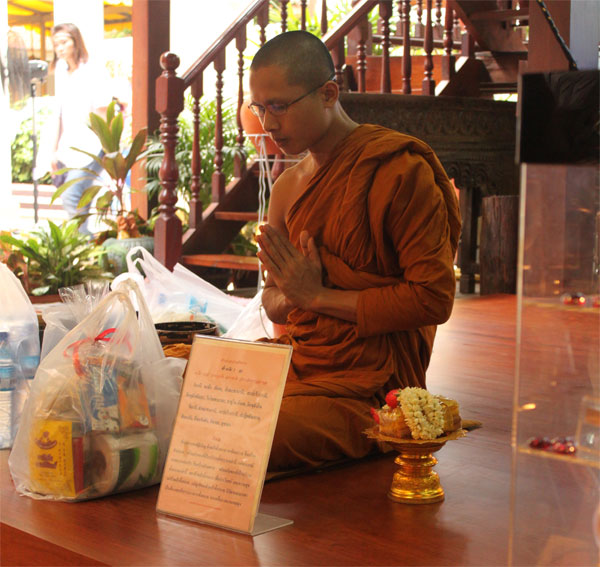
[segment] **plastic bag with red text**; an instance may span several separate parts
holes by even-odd
[[[9,460],[9,466],[17,491],[34,498],[71,501],[82,500],[149,486],[160,481],[177,408],[185,361],[165,358],[147,306],[136,284],[127,280],[103,298],[97,307],[63,338],[41,363],[22,417],[22,421]]]

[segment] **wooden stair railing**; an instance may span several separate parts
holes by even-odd
[[[161,114],[160,133],[166,151],[159,175],[162,187],[159,197],[159,215],[155,227],[155,256],[170,269],[180,260],[191,266],[224,267],[230,269],[257,269],[257,259],[236,260],[223,254],[229,242],[247,221],[256,219],[258,178],[256,162],[247,163],[243,156],[245,136],[241,123],[240,110],[244,100],[244,56],[247,46],[248,26],[257,25],[261,45],[265,44],[271,4],[270,0],[255,0],[181,77],[176,76],[179,60],[175,54],[167,53],[161,57],[162,74],[156,84],[157,111]],[[476,44],[472,36],[458,38],[463,29],[472,34],[480,21],[488,21],[480,14],[487,11],[495,22],[499,17],[487,0],[477,0],[476,5],[484,4],[486,9],[469,10],[458,0],[354,0],[352,9],[333,29],[329,29],[326,4],[323,0],[320,26],[324,41],[332,54],[336,72],[336,80],[344,91],[414,94],[461,94],[458,87],[449,88],[459,79],[478,85],[467,92],[480,95],[479,83],[490,79],[475,62]],[[200,101],[203,95],[203,73],[211,64],[216,71],[216,114],[214,171],[211,183],[211,203],[203,210],[199,196],[201,164],[198,136]],[[182,235],[181,222],[175,214],[176,190],[178,171],[175,155],[179,115],[183,108],[183,97],[186,90],[191,91],[194,132],[189,229]],[[236,141],[240,157],[236,158],[234,178],[227,185],[223,171],[223,134],[222,130],[223,78],[226,67],[225,49],[231,44],[235,45],[238,55],[236,63],[238,79],[237,119],[238,133]],[[289,0],[278,0],[281,31],[286,31],[291,20]],[[300,29],[306,28],[307,0],[300,0]],[[379,19],[377,33],[373,33],[368,20],[369,14],[377,8]],[[458,71],[455,66],[461,55],[471,64],[463,63]],[[394,47],[401,47],[402,57],[392,55]],[[381,55],[372,55],[374,45],[379,47]],[[459,19],[462,14],[471,18],[466,24]],[[414,55],[415,48],[421,50],[421,55]],[[515,14],[504,13],[511,19]]]
[[[265,29],[268,23],[269,0],[255,0],[180,78],[175,74],[180,60],[173,54],[165,54],[161,59],[162,74],[157,81],[157,110],[161,115],[160,131],[165,151],[163,162],[159,175],[163,189],[159,197],[159,217],[156,222],[155,233],[155,253],[157,259],[170,269],[179,261],[184,244],[191,239],[204,220],[212,214],[226,193],[225,178],[222,169],[223,160],[222,105],[223,74],[226,65],[225,54],[226,47],[234,40],[238,53],[239,93],[237,118],[238,126],[237,144],[239,148],[243,148],[244,138],[239,112],[243,99],[243,54],[246,48],[246,27],[255,17],[260,30],[261,43],[266,41]],[[183,108],[184,91],[190,87],[193,103],[193,115],[194,133],[192,151],[192,178],[189,229],[182,241],[181,221],[175,216],[174,205],[177,199],[175,189],[178,177],[177,164],[175,160],[175,145],[177,130],[177,119]],[[203,71],[212,63],[217,73],[214,172],[212,178],[212,203],[203,211],[199,196],[201,163],[198,133],[199,122],[200,100],[203,95]],[[236,164],[236,179],[242,179],[247,165],[240,160]],[[283,11],[282,30],[287,25]]]

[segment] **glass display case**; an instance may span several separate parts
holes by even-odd
[[[510,565],[575,565],[588,566],[599,565],[600,527],[600,297],[599,280],[600,258],[599,165],[521,164],[521,189],[516,368],[512,436],[513,459],[509,559]]]

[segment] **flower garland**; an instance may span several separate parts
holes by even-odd
[[[402,389],[399,393],[400,405],[406,422],[414,439],[434,439],[442,435],[444,423],[444,413],[441,401],[426,390],[416,387],[409,387]]]

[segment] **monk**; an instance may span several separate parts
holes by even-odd
[[[268,223],[260,227],[258,256],[267,272],[262,302],[271,321],[284,325],[287,332],[275,341],[293,346],[292,360],[283,398],[269,464],[270,471],[318,465],[344,458],[361,458],[378,447],[362,433],[373,424],[369,408],[379,406],[390,389],[411,386],[425,387],[425,377],[437,326],[450,317],[455,293],[453,262],[460,231],[460,217],[454,189],[433,150],[419,140],[379,126],[356,124],[342,109],[331,56],[323,43],[309,32],[293,31],[276,36],[259,49],[250,66],[251,108],[261,120],[264,129],[286,155],[307,154],[300,162],[284,171],[274,183],[269,201]]]

